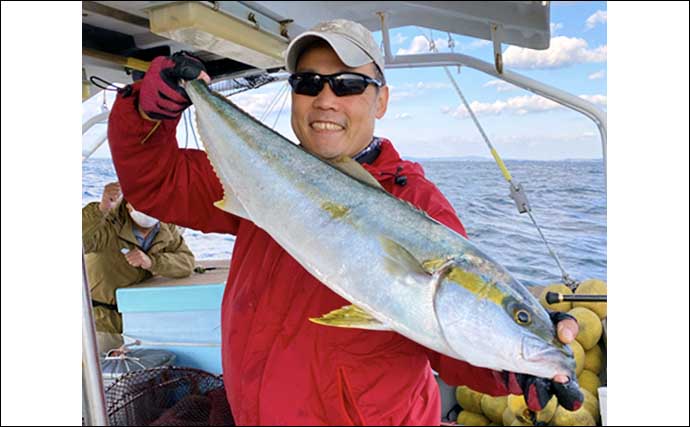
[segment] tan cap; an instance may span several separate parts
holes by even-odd
[[[362,25],[352,21],[340,19],[323,22],[296,37],[289,45],[284,55],[286,59],[286,69],[293,74],[296,70],[297,62],[306,47],[316,40],[324,40],[331,46],[343,63],[349,67],[354,68],[374,62],[382,73],[384,69],[384,59],[370,31]]]

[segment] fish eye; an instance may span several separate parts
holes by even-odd
[[[528,311],[524,309],[517,309],[514,315],[514,318],[518,324],[523,325],[527,325],[531,323],[531,317]]]

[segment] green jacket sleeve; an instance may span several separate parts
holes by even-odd
[[[110,222],[108,222],[103,214],[99,209],[99,202],[92,202],[83,207],[82,212],[82,236],[83,248],[85,253],[96,252],[100,251],[107,247],[117,238],[115,230]]]
[[[186,244],[175,226],[170,225],[171,232],[173,236],[171,243],[161,252],[150,255],[152,265],[149,270],[154,274],[160,275],[165,277],[176,278],[186,277],[190,275],[194,269],[195,261],[193,254]]]

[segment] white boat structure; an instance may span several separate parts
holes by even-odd
[[[386,69],[428,67],[469,67],[549,99],[586,116],[595,123],[600,132],[604,169],[606,173],[606,113],[587,100],[503,68],[502,45],[511,45],[533,49],[548,49],[550,41],[550,1],[446,2],[411,1],[399,2],[341,1],[309,2],[255,1],[213,1],[191,2],[154,1],[82,1],[82,34],[83,100],[91,105],[89,116],[83,122],[83,161],[87,160],[106,139],[108,104],[112,102],[113,94],[90,97],[94,88],[90,78],[96,76],[111,82],[128,83],[147,69],[150,59],[182,50],[193,52],[204,60],[217,91],[243,90],[285,77],[282,53],[292,39],[318,22],[340,18],[356,21],[374,32],[381,30]],[[153,346],[177,350],[178,359],[213,372],[213,366],[220,367],[219,326],[219,310],[228,262],[205,261],[202,265],[219,269],[213,273],[197,274],[182,281],[156,280],[118,292],[118,304],[123,312],[126,341],[140,340]],[[407,26],[417,26],[445,33],[468,36],[491,41],[494,49],[494,62],[489,63],[467,55],[453,52],[406,55],[393,55],[389,30]],[[83,371],[85,422],[89,425],[107,425],[108,421],[92,316],[89,289],[84,270],[83,299]],[[148,325],[163,324],[167,314],[178,310],[198,318],[207,316],[205,326],[208,337],[189,331],[168,331],[164,339],[155,331],[138,328],[137,318],[145,317]],[[185,341],[174,334],[187,335],[196,334],[195,340]],[[197,301],[191,306],[182,306],[182,301]],[[147,306],[142,301],[158,301]]]

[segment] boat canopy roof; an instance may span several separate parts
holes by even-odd
[[[533,49],[548,49],[550,40],[550,11],[549,2],[539,1],[417,1],[391,2],[349,1],[293,2],[268,1],[248,1],[243,3],[250,5],[279,20],[291,19],[300,33],[322,21],[341,18],[358,22],[372,31],[381,31],[381,23],[377,13],[384,12],[389,29],[413,25],[487,40],[492,40],[491,31],[492,23],[501,26],[503,30],[501,39],[502,43]]]
[[[291,40],[320,21],[341,18],[356,21],[373,31],[382,31],[382,16],[388,29],[414,25],[439,31],[493,41],[533,49],[548,49],[550,40],[550,2],[530,1],[498,1],[494,2],[468,1],[459,2],[441,1],[372,2],[368,1],[285,2],[279,1],[209,2],[131,1],[83,1],[82,10],[84,65],[90,75],[97,73],[113,80],[122,80],[123,75],[113,77],[112,72],[116,70],[122,73],[123,66],[136,69],[136,63],[132,66],[133,60],[113,67],[113,55],[122,58],[134,58],[145,61],[180,50],[192,51],[208,63],[216,62],[218,71],[210,70],[213,78],[250,69],[273,69],[283,66],[280,54]],[[223,49],[228,39],[235,44]],[[191,22],[179,24],[180,20],[188,18]],[[238,23],[236,30],[228,30],[234,23]],[[178,22],[178,26],[171,29],[172,22]],[[231,31],[225,35],[217,31]]]

